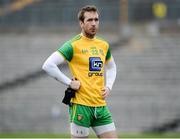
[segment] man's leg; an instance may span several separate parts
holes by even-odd
[[[99,138],[118,138],[115,127],[114,123],[110,123],[110,124],[103,125],[101,126],[97,126],[93,127],[93,129]]]
[[[72,122],[70,125],[71,135],[72,138],[77,138],[75,139],[80,138],[88,138],[89,132],[89,128],[81,126],[78,125]]]
[[[74,105],[70,106],[70,110],[69,115],[70,113],[70,119],[71,123],[70,126],[72,138],[87,138],[89,134],[90,120],[91,122],[90,116],[91,118],[89,107],[82,105],[76,104],[72,104]]]
[[[118,138],[117,133],[116,135],[116,131],[110,131],[108,132],[103,133],[97,136],[100,138]]]

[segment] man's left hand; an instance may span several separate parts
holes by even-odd
[[[102,90],[102,96],[104,100],[109,94],[110,93],[110,89],[108,87],[104,87]]]

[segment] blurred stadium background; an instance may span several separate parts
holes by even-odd
[[[46,58],[60,46],[65,41],[81,31],[78,25],[77,15],[78,9],[87,4],[94,4],[100,9],[100,28],[99,35],[110,42],[112,51],[118,68],[117,78],[111,95],[107,100],[115,121],[118,133],[160,133],[164,134],[169,133],[180,133],[180,0],[81,0],[0,0],[0,133],[53,133],[57,134],[62,133],[69,133],[68,116],[67,107],[61,101],[64,94],[65,86],[47,76],[41,69],[41,67]],[[63,66],[64,72],[69,75],[66,66]]]

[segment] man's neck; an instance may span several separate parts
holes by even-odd
[[[88,34],[82,31],[82,35],[90,39],[92,39],[96,36],[94,35]]]

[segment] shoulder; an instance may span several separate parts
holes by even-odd
[[[77,40],[81,39],[81,35],[80,34],[75,36],[69,40],[65,42],[64,43],[64,44],[59,47],[59,50],[64,49],[69,49],[70,50],[71,49],[72,51],[73,47],[73,42],[77,41]]]
[[[81,39],[82,36],[79,34],[75,36],[66,42],[64,43],[67,44],[71,44],[71,45],[75,42]]]
[[[74,42],[80,39],[82,37],[79,35],[77,35],[71,39],[67,41],[61,46],[60,47],[58,50],[68,61],[72,61],[71,60],[73,56],[73,42]]]
[[[110,49],[109,44],[106,40],[100,37],[97,37],[95,38],[105,46],[106,54],[106,60],[109,60],[111,57],[111,53]]]
[[[79,35],[81,34],[77,35],[65,42],[64,43],[62,46],[72,46],[72,43],[77,41],[81,39],[81,35]]]
[[[97,36],[96,35],[96,39],[99,43],[100,42],[106,46],[108,49],[109,47],[109,45],[108,40],[107,42],[104,38]]]

